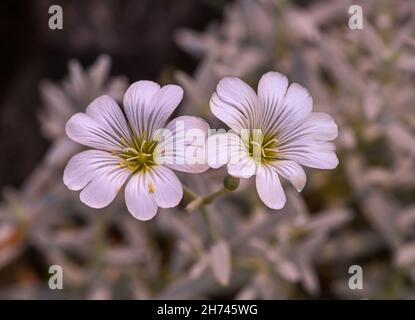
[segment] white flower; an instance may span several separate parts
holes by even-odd
[[[133,216],[141,220],[148,220],[154,217],[158,207],[167,208],[177,206],[183,195],[182,185],[171,169],[187,172],[201,172],[208,169],[207,165],[187,161],[184,147],[178,151],[175,145],[187,144],[186,131],[197,129],[206,136],[209,128],[205,121],[197,117],[183,116],[176,118],[165,126],[171,134],[170,139],[160,140],[158,134],[180,102],[183,96],[183,90],[177,85],[167,85],[161,88],[158,84],[150,81],[139,81],[129,87],[124,97],[124,110],[126,117],[115,101],[111,97],[104,95],[94,100],[87,108],[86,113],[77,113],[70,118],[66,125],[66,133],[73,140],[94,149],[81,152],[72,157],[65,168],[63,181],[70,190],[81,190],[80,200],[92,208],[103,208],[112,202],[124,184],[128,180],[125,189],[125,200],[128,209]],[[176,157],[182,160],[176,162]]]
[[[326,113],[312,112],[312,99],[307,90],[296,82],[288,86],[288,79],[282,74],[275,72],[269,72],[262,76],[259,82],[257,95],[252,88],[238,78],[225,78],[220,81],[210,101],[211,110],[216,117],[228,125],[234,132],[213,135],[208,138],[208,162],[211,167],[217,168],[227,163],[227,170],[230,175],[240,178],[249,178],[256,173],[256,188],[261,199],[270,209],[281,209],[287,201],[280,182],[279,175],[288,180],[298,191],[302,190],[306,182],[306,175],[301,165],[321,169],[333,169],[339,164],[335,152],[335,145],[329,141],[334,140],[338,134],[337,126],[332,118]],[[218,148],[216,153],[211,151],[213,147]]]

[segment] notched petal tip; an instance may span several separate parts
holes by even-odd
[[[288,78],[283,74],[279,72],[275,71],[270,71],[264,74],[263,74],[259,82],[260,83],[263,81],[270,81],[277,80],[288,83]],[[275,89],[277,89],[276,87]]]
[[[165,92],[165,94],[169,95],[169,98],[173,100],[178,105],[181,101],[184,95],[184,90],[178,85],[172,84],[168,84],[160,88],[161,91]]]
[[[159,88],[159,85],[155,82],[151,80],[141,80],[131,83],[129,87],[127,88],[130,88],[134,86],[134,87],[138,85],[143,85],[158,86]]]

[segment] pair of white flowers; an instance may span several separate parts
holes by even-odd
[[[138,81],[129,87],[124,97],[124,113],[115,101],[107,95],[96,99],[87,107],[86,112],[73,115],[66,124],[66,132],[70,139],[94,149],[81,152],[72,157],[65,168],[63,181],[70,190],[81,190],[80,200],[92,208],[103,208],[112,202],[125,183],[125,202],[130,213],[139,220],[148,220],[154,217],[159,207],[166,208],[177,206],[183,197],[183,189],[180,181],[172,170],[194,173],[206,171],[209,167],[216,168],[226,164],[229,175],[239,178],[249,178],[256,174],[256,187],[261,200],[272,209],[282,208],[286,200],[279,176],[285,177],[300,192],[306,183],[306,175],[301,165],[321,169],[332,169],[338,165],[334,144],[329,141],[336,139],[338,133],[337,126],[331,117],[324,113],[312,112],[312,98],[304,87],[294,83],[289,86],[286,76],[276,72],[269,72],[261,77],[258,87],[258,94],[244,82],[236,78],[225,78],[220,81],[210,101],[211,112],[231,128],[231,132],[214,134],[208,137],[209,125],[203,119],[190,116],[182,116],[166,123],[182,99],[183,91],[178,85],[168,85],[161,87],[152,81]],[[203,131],[208,148],[203,144],[195,145],[185,137],[189,130]],[[189,161],[188,156],[195,150],[206,152],[206,161]],[[171,132],[169,138],[160,140],[159,133],[163,127]],[[191,153],[185,151],[187,146],[193,148]]]

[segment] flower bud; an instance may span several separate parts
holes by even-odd
[[[224,186],[227,190],[232,191],[236,189],[239,185],[239,178],[237,178],[227,175],[224,180]]]

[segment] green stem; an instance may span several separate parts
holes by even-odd
[[[200,196],[193,194],[194,195],[193,200],[190,201],[186,207],[186,209],[190,212],[192,212],[201,207],[203,207],[211,202],[220,196],[227,193],[229,191],[224,187],[206,196]]]
[[[221,238],[215,226],[211,216],[206,205],[211,203],[217,198],[234,190],[238,187],[239,183],[239,179],[228,176],[224,180],[224,184],[222,188],[209,194],[205,196],[201,196],[195,193],[186,186],[184,184],[183,187],[185,197],[189,199],[189,203],[187,204],[186,208],[190,213],[198,209],[201,211],[202,216],[206,222],[211,236],[215,242]]]
[[[190,188],[183,184],[183,189],[185,197],[190,199],[191,201],[199,197],[200,197],[200,196],[193,192]]]
[[[202,216],[206,223],[210,236],[214,242],[221,238],[213,221],[211,215],[206,206],[206,204],[210,203],[216,198],[227,191],[225,187],[212,193],[206,196],[202,196],[198,195],[192,191],[186,186],[183,186],[184,192],[186,197],[190,199],[190,201],[186,207],[186,208],[190,213],[198,209],[200,210]]]

